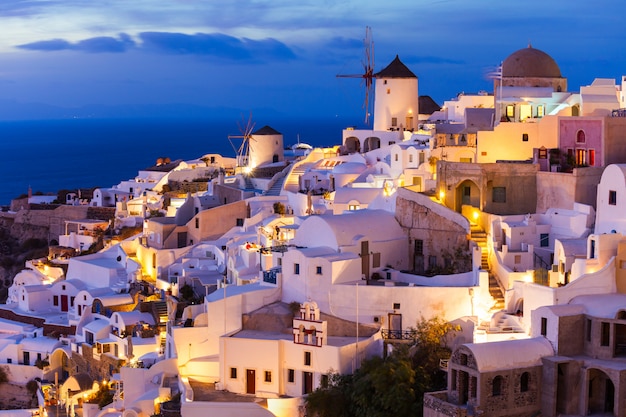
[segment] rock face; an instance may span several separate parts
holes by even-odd
[[[35,398],[28,390],[26,386],[8,383],[0,385],[0,389],[2,390],[2,394],[0,397],[0,410],[13,410],[34,408],[38,407],[36,395]]]

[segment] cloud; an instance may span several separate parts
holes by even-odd
[[[285,44],[273,38],[268,38],[257,40],[246,38],[238,38],[223,34],[215,33],[208,34],[204,33],[189,34],[170,32],[143,32],[138,35],[140,43],[133,41],[130,36],[124,33],[119,34],[117,38],[107,36],[87,38],[73,43],[63,39],[44,40],[16,46],[21,49],[36,51],[55,51],[70,50],[91,53],[118,53],[125,52],[131,49],[136,49],[158,53],[208,56],[235,61],[258,62],[274,60],[279,61],[284,61],[296,58],[294,51]]]
[[[430,55],[416,56],[412,56],[408,55],[400,58],[406,64],[444,64],[463,65],[467,63],[462,60],[457,59],[453,59],[436,56]]]
[[[207,34],[203,33],[190,34],[164,32],[145,32],[138,34],[142,42],[141,48],[148,50],[167,53],[205,55],[237,61],[260,61],[272,59],[280,61],[293,59],[297,56],[287,45],[273,38],[268,38],[260,40],[255,40],[247,38],[238,38],[218,33]]]
[[[135,46],[134,41],[126,34],[122,33],[117,38],[105,36],[89,38],[73,43],[63,39],[54,39],[34,42],[17,46],[18,48],[23,49],[37,51],[51,51],[72,50],[91,53],[116,52],[115,53],[123,52]]]

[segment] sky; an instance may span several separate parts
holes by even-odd
[[[530,44],[554,57],[567,81],[569,91],[578,91],[581,85],[588,85],[597,77],[618,79],[626,73],[626,35],[622,0],[523,1],[455,0],[134,0],[0,0],[0,120],[38,118],[44,114],[79,118],[90,112],[94,115],[140,114],[148,108],[166,111],[177,108],[181,115],[221,107],[257,112],[275,112],[290,118],[357,117],[363,114],[364,87],[359,79],[336,78],[337,74],[363,74],[365,27],[371,26],[375,72],[382,69],[397,55],[419,78],[419,95],[429,95],[440,104],[462,92],[490,91],[493,85],[486,75],[510,54]]]

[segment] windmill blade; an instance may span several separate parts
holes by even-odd
[[[362,60],[363,72],[362,74],[338,74],[336,78],[361,78],[363,82],[360,84],[365,86],[365,98],[362,107],[365,111],[365,123],[369,125],[370,107],[370,102],[369,98],[373,95],[373,81],[375,77],[374,70],[374,45],[371,28],[372,27],[366,26],[366,30],[365,37],[363,41],[364,49],[364,56]]]

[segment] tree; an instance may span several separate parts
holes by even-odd
[[[305,402],[308,415],[320,417],[353,417],[365,415],[373,417],[400,416],[422,416],[424,392],[443,389],[446,385],[446,374],[440,368],[440,359],[450,358],[450,350],[447,346],[448,337],[461,328],[437,317],[429,319],[421,319],[413,329],[414,341],[411,345],[404,344],[395,346],[392,352],[386,358],[374,357],[363,361],[361,367],[352,375],[331,374],[328,386],[318,388],[306,398]]]

